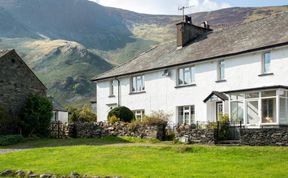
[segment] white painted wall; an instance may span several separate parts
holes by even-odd
[[[61,121],[63,123],[68,123],[68,112],[58,111],[53,111],[52,121]]]
[[[217,77],[217,61],[201,63],[195,63],[196,69],[195,79],[196,86],[180,88],[175,88],[176,84],[176,74],[177,68],[170,68],[171,74],[169,77],[162,76],[163,70],[145,73],[145,87],[146,93],[130,95],[130,76],[120,78],[121,83],[120,94],[120,105],[129,107],[131,110],[144,109],[146,114],[148,114],[152,111],[164,110],[166,112],[172,114],[171,121],[176,124],[177,120],[176,106],[195,105],[195,117],[196,121],[207,121],[209,113],[207,113],[207,105],[202,101],[213,91],[225,91],[260,87],[278,85],[283,85],[288,86],[288,47],[271,49],[271,71],[274,75],[262,77],[257,76],[261,73],[261,62],[263,51],[240,55],[225,59],[225,76],[226,82],[216,83]],[[97,113],[98,121],[105,121],[110,108],[106,105],[117,103],[117,98],[118,94],[117,85],[115,85],[116,89],[115,98],[109,98],[109,81],[97,81]],[[224,109],[228,112],[228,107]]]

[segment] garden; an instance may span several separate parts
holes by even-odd
[[[0,137],[0,176],[9,177],[58,177],[95,177],[209,177],[276,177],[288,177],[288,147],[274,147],[222,146],[194,144],[188,145],[180,143],[176,140],[173,131],[166,132],[160,141],[155,131],[167,126],[167,119],[168,115],[162,112],[155,112],[141,120],[135,120],[134,114],[126,107],[116,108],[109,113],[107,127],[96,123],[96,115],[92,114],[88,108],[77,109],[69,108],[69,120],[75,124],[71,131],[72,135],[68,136],[64,139],[55,139],[51,138],[49,127],[51,123],[52,104],[44,98],[32,96],[28,101],[19,119],[13,120],[14,125],[9,121],[7,113],[2,109],[0,114],[1,130],[7,132]],[[91,127],[92,132],[87,132],[86,127]],[[21,134],[16,133],[20,127]],[[13,127],[17,122],[17,130]],[[79,128],[79,122],[83,129]]]

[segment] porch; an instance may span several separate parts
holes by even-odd
[[[213,91],[204,101],[207,105],[207,117],[208,121],[212,122],[219,121],[219,114],[229,114],[230,122],[234,123],[238,123],[247,128],[277,128],[283,126],[288,126],[288,87],[281,86],[273,87],[266,87],[233,91],[219,92]]]

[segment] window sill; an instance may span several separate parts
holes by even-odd
[[[179,85],[174,87],[176,88],[180,88],[189,87],[193,87],[197,85],[195,84],[189,84],[187,85]]]
[[[107,97],[111,98],[115,98],[117,96],[113,95],[111,95]]]
[[[214,82],[219,83],[228,82],[226,80],[218,80]]]
[[[274,75],[274,73],[264,73],[257,76],[261,77]]]
[[[146,93],[146,91],[143,91],[139,92],[130,92],[129,95],[131,95],[142,94]]]

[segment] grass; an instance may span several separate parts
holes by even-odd
[[[64,174],[68,175],[74,170],[82,174],[106,176],[104,175],[119,175],[125,177],[219,177],[223,178],[228,177],[288,177],[288,147],[227,147],[192,145],[175,145],[167,143],[160,143],[154,144],[155,140],[145,140],[126,137],[109,137],[100,139],[89,139],[45,140],[27,141],[23,143],[15,145],[9,148],[34,148],[23,151],[4,154],[0,154],[0,170],[9,169],[13,169],[32,170],[39,173],[56,173],[60,175]],[[131,142],[136,144],[122,144]],[[143,141],[143,144],[138,143]]]

